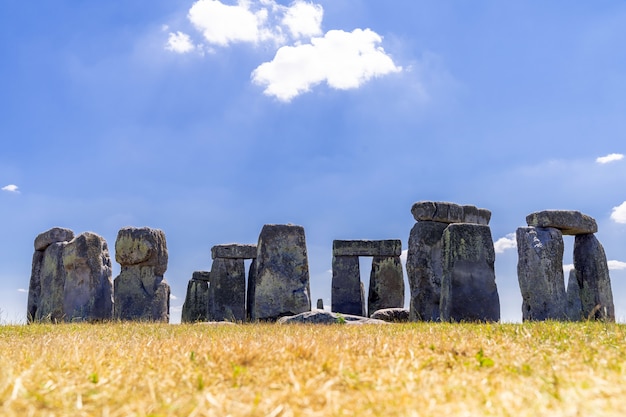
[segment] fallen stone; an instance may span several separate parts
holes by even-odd
[[[54,243],[65,242],[71,241],[74,237],[74,233],[72,230],[64,228],[55,227],[45,232],[44,232],[37,236],[34,242],[34,246],[36,251],[43,251],[49,246]]]
[[[441,298],[440,305],[442,321],[490,322],[500,321],[500,310],[499,297],[495,280],[495,272],[494,268],[495,254],[493,242],[489,226],[464,223],[450,225],[445,229],[443,239],[443,274],[441,286]]]
[[[185,323],[202,322],[209,320],[209,285],[208,281],[195,279],[192,278],[188,283],[188,285],[185,300],[182,309],[181,322]]]
[[[330,312],[317,310],[317,311],[304,312],[293,316],[285,316],[278,319],[277,323],[282,324],[323,324],[327,325],[334,324],[390,324],[382,320],[378,320],[364,317]]]
[[[311,310],[308,258],[304,231],[304,227],[293,225],[265,225],[260,233],[256,260],[255,287],[253,294],[251,318],[253,321],[260,320],[272,321],[284,316],[297,314]]]
[[[94,233],[88,232],[79,235],[65,246],[62,257],[65,273],[63,309],[65,321],[96,321],[111,320],[113,316],[113,294],[112,265],[107,243],[104,238]]]
[[[364,308],[361,293],[361,284],[359,260],[359,256],[333,256],[332,265],[331,298],[331,310],[338,313],[356,315],[361,315]]]
[[[141,228],[125,227],[118,232],[115,248],[116,252],[116,261],[123,266],[149,266],[154,267],[155,274],[159,275],[163,275],[167,269],[168,257],[165,235],[163,231],[146,227]]]
[[[581,321],[585,319],[582,313],[582,303],[580,297],[580,288],[578,282],[577,274],[575,269],[571,269],[569,274],[566,295],[567,300],[566,309],[567,316],[569,321]]]
[[[209,318],[212,321],[225,321],[242,322],[246,320],[245,299],[246,289],[244,260],[239,258],[228,259],[226,258],[214,258],[211,271],[211,284],[209,288],[211,303],[211,307]]]
[[[555,228],[519,227],[516,232],[518,256],[517,272],[519,284],[522,296],[522,312],[524,321],[563,320],[567,318],[566,306],[567,302],[563,273],[563,256],[564,244],[561,232]]]
[[[256,258],[257,254],[257,246],[253,244],[224,244],[213,246],[211,250],[212,259],[220,258],[235,259],[252,259]]]
[[[232,322],[224,321],[209,321],[207,322],[199,322],[195,323],[198,324],[206,326],[236,326],[237,324]]]
[[[388,322],[402,323],[409,322],[410,316],[409,309],[399,308],[391,308],[387,309],[383,309],[375,311],[369,318],[381,320]]]
[[[593,319],[611,322],[615,322],[615,312],[609,272],[606,256],[603,247],[594,234],[581,234],[576,236],[574,246],[574,263],[579,286],[582,309],[582,316],[587,319]]]
[[[454,223],[470,223],[475,224],[488,225],[491,217],[491,212],[488,210],[469,205],[459,205],[454,203],[446,202],[421,201],[413,204],[411,211],[416,221],[432,221],[451,224]]]
[[[402,249],[401,240],[333,240],[333,256],[400,256]]]
[[[410,233],[406,266],[410,291],[410,321],[439,321],[440,314],[441,279],[443,275],[442,254],[443,236],[444,230],[448,227],[447,223],[428,221],[420,221],[415,224]]]
[[[555,228],[560,230],[563,235],[572,235],[597,233],[597,224],[594,218],[577,211],[553,210],[546,210],[529,214],[526,218],[528,226],[547,228]]]
[[[375,311],[387,308],[398,308],[404,306],[404,280],[402,266],[399,256],[387,257],[389,256],[374,256],[372,263],[372,267],[370,276],[368,298],[368,315]]]

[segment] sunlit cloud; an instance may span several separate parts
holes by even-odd
[[[13,184],[9,184],[1,188],[2,191],[13,193],[19,193],[19,188],[18,186]]]
[[[18,291],[16,292],[24,293],[28,293],[28,290],[26,289],[20,288],[16,290]]]
[[[613,153],[606,156],[596,158],[596,162],[600,164],[605,164],[621,160],[624,158],[624,154]]]
[[[610,260],[606,263],[608,263],[608,266],[609,270],[626,270],[626,262],[619,261],[615,260]]]
[[[167,50],[182,54],[187,53],[192,51],[196,48],[191,41],[190,37],[186,34],[179,31],[178,32],[169,34],[168,42],[165,47]]]
[[[618,206],[613,208],[610,218],[617,223],[624,224],[626,224],[626,201],[624,202]]]
[[[503,253],[508,250],[517,248],[516,236],[515,233],[510,233],[494,242],[494,249],[496,253]]]
[[[575,268],[574,264],[564,264],[563,267],[563,269],[565,276],[569,275],[570,271],[575,269]]]

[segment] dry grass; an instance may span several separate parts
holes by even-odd
[[[5,416],[238,416],[433,415],[561,416],[626,415],[626,326],[597,323],[538,323],[534,324],[471,325],[429,324],[345,326],[265,325],[222,326],[134,324],[0,326],[0,415]]]

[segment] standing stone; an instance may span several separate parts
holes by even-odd
[[[368,300],[368,314],[371,314],[378,310],[390,308],[401,308],[404,304],[404,280],[401,262],[399,256],[374,256],[372,264],[372,268],[370,276]]]
[[[452,224],[446,228],[443,238],[443,274],[441,286],[441,320],[446,321],[498,321],[500,317],[500,306],[494,271],[495,254],[493,242],[489,226],[464,223]]]
[[[566,294],[567,299],[566,310],[567,316],[569,321],[580,321],[585,319],[582,314],[582,305],[580,297],[580,288],[578,282],[577,274],[575,269],[571,269],[569,275],[568,280],[568,284]]]
[[[43,264],[44,252],[36,249],[33,256],[30,281],[29,284],[29,288],[27,306],[27,322],[30,323],[36,320],[37,312],[41,303],[41,269]]]
[[[63,263],[65,270],[64,297],[64,315],[67,320],[98,321],[111,319],[113,315],[113,294],[112,265],[106,241],[97,234],[87,232],[79,235],[65,246],[63,253]]]
[[[365,293],[365,288],[363,282],[360,282],[360,292],[361,304],[362,308],[360,314],[359,313],[360,316],[367,317],[367,313],[366,309],[367,307]]]
[[[251,317],[252,320],[276,320],[283,316],[294,315],[311,310],[308,258],[305,239],[304,228],[300,226],[290,225],[265,225],[260,233],[257,252],[255,286]]]
[[[50,321],[54,323],[64,321],[65,318],[63,305],[64,299],[65,275],[65,270],[63,264],[63,251],[68,242],[57,242],[49,245],[43,253],[43,258],[39,278],[41,289],[37,310],[34,317],[35,321]]]
[[[441,279],[443,274],[442,255],[442,235],[449,224],[433,221],[420,221],[412,228],[409,238],[407,259],[406,266],[410,291],[410,321],[439,321],[440,314]]]
[[[567,318],[566,305],[566,296],[563,273],[563,255],[564,245],[561,231],[555,228],[521,227],[517,229],[516,236],[518,252],[518,263],[517,267],[518,279],[523,301],[522,305],[523,321],[534,320],[538,321],[547,320],[563,320]]]
[[[360,269],[358,256],[333,256],[332,265],[331,311],[344,314],[357,315],[361,315],[364,307],[362,303]]]
[[[205,322],[209,320],[209,283],[208,279],[198,279],[199,273],[209,274],[204,271],[196,271],[193,275],[188,284],[186,295],[182,310],[181,322],[186,323],[201,322]]]
[[[210,311],[210,321],[237,321],[242,322],[246,319],[245,302],[246,283],[245,282],[245,268],[243,259],[214,258],[211,272],[211,285],[209,289],[212,302],[212,307]]]
[[[169,322],[170,288],[163,276],[167,268],[168,256],[165,235],[161,230],[146,228],[125,227],[119,231],[116,242],[116,260],[121,266],[120,275],[114,279],[115,318],[122,320],[153,321]]]
[[[582,307],[582,317],[587,318],[615,322],[615,316],[613,298],[609,273],[606,256],[603,247],[594,234],[586,234],[576,235],[574,247],[574,263],[580,292],[580,296]]]
[[[255,294],[256,284],[256,259],[252,259],[249,269],[248,276],[247,288],[246,307],[246,317],[248,321],[252,321],[252,313],[254,305]]]
[[[316,306],[318,310],[323,310],[324,308],[324,306],[323,299],[318,299],[317,302],[317,306]]]

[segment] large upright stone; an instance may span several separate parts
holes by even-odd
[[[446,202],[421,201],[413,204],[411,211],[416,221],[434,221],[444,223],[467,223],[488,225],[491,217],[491,212],[488,210],[469,205],[459,205],[454,203]]]
[[[39,273],[40,291],[39,301],[34,318],[35,321],[43,321],[60,322],[65,320],[65,314],[63,305],[64,297],[65,278],[66,274],[63,264],[63,251],[68,242],[57,242],[51,244],[44,249],[42,262]]]
[[[577,274],[575,269],[571,269],[569,273],[568,282],[566,293],[567,302],[566,305],[566,311],[567,317],[569,321],[580,321],[585,319],[582,314],[582,305],[580,297],[580,288],[578,282]]]
[[[494,271],[495,253],[490,228],[485,225],[461,223],[449,225],[444,232],[443,241],[443,274],[441,286],[441,299],[440,304],[442,321],[498,321],[500,317],[500,306]]]
[[[308,260],[304,230],[302,226],[288,225],[265,225],[260,233],[257,252],[255,286],[251,316],[252,320],[275,320],[283,316],[294,315],[311,310],[311,305]]]
[[[116,242],[116,260],[121,266],[120,275],[114,279],[115,318],[122,320],[151,321],[169,322],[170,288],[163,276],[167,268],[168,255],[165,234],[159,229],[125,227],[119,231]]]
[[[547,320],[563,320],[567,318],[566,303],[566,294],[563,273],[563,255],[564,245],[561,231],[555,228],[521,227],[517,229],[516,236],[518,252],[518,263],[517,267],[518,279],[523,301],[522,306],[523,321],[534,320],[538,321]]]
[[[574,246],[574,263],[579,286],[582,309],[582,316],[586,318],[603,320],[613,322],[615,321],[615,313],[610,279],[606,256],[603,247],[594,234],[582,234],[576,236]]]
[[[442,238],[444,230],[448,227],[447,223],[428,221],[420,221],[415,224],[410,233],[408,244],[408,252],[406,266],[410,291],[410,321],[439,321],[440,313],[441,279],[443,275],[442,254]]]
[[[211,301],[211,308],[209,316],[211,321],[222,321],[243,322],[246,318],[246,303],[245,299],[246,289],[244,259],[218,258],[214,258],[211,271],[211,284],[209,289]]]
[[[98,321],[111,319],[113,315],[113,294],[112,265],[107,243],[101,236],[90,232],[86,232],[79,235],[65,246],[63,253],[63,263],[65,270],[64,297],[64,316],[69,320]]]
[[[544,228],[555,228],[560,230],[563,235],[572,235],[597,233],[597,223],[593,218],[578,211],[554,210],[546,210],[529,214],[526,218],[528,226]]]
[[[368,303],[368,316],[378,310],[390,308],[401,308],[404,304],[404,283],[402,266],[399,256],[375,256],[372,263],[372,267],[369,284]]]
[[[186,295],[182,310],[181,318],[181,322],[186,323],[201,322],[205,322],[209,320],[209,279],[198,279],[201,278],[205,278],[208,273],[207,271],[197,271],[193,273],[192,279],[188,283]]]
[[[359,256],[333,256],[332,265],[331,300],[331,311],[344,314],[357,315],[361,315],[363,311],[363,307],[361,293],[361,284],[359,260]]]

